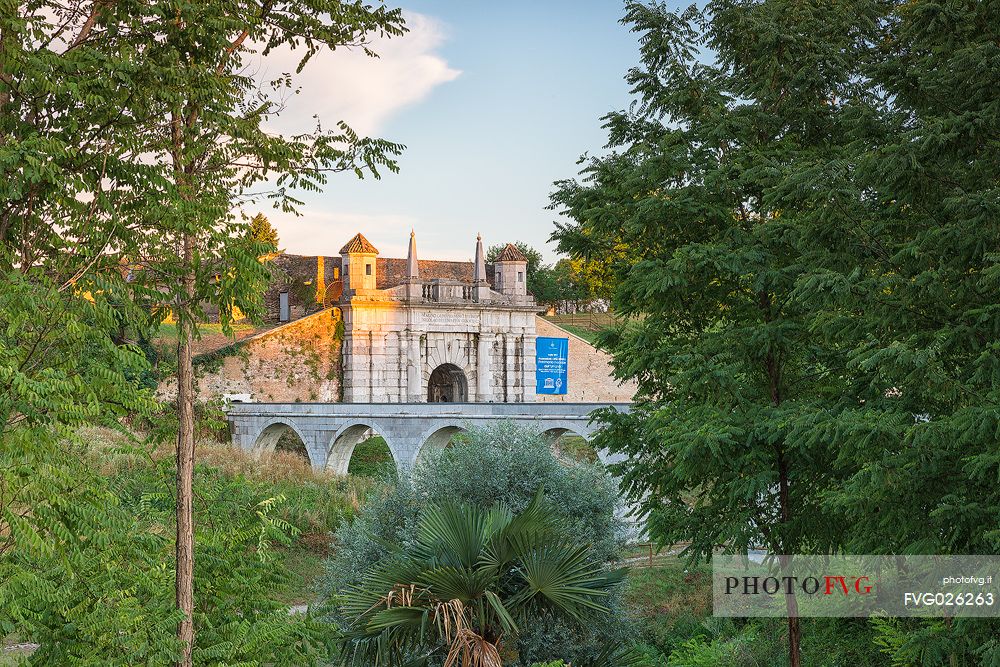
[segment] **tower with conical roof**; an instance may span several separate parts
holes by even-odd
[[[359,232],[341,248],[343,284],[344,292],[356,293],[366,290],[375,290],[377,283],[377,266],[376,259],[379,251]]]

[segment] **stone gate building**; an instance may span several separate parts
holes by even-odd
[[[411,232],[406,270],[398,284],[379,286],[377,250],[360,232],[340,250],[343,281],[339,302],[344,325],[343,352],[343,398],[344,402],[393,403],[444,402],[530,402],[535,400],[535,301],[526,291],[527,258],[510,243],[492,265],[492,283],[488,277],[481,237],[477,239],[471,280],[420,274],[415,235]]]
[[[207,334],[196,357],[196,386],[200,400],[230,399],[263,403],[538,403],[629,403],[636,385],[615,380],[608,355],[574,334],[537,315],[539,308],[527,289],[527,260],[514,245],[507,245],[493,263],[485,261],[482,239],[475,239],[475,261],[418,260],[415,234],[411,234],[407,258],[383,257],[363,235],[357,234],[335,255],[299,255],[279,253],[267,258],[274,277],[264,297],[267,325],[244,334],[236,341]],[[535,395],[535,335],[569,338],[568,393]],[[160,386],[160,397],[169,400],[176,394],[176,383],[170,379]]]

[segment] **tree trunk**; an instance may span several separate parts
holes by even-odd
[[[776,459],[779,487],[779,501],[782,525],[790,523],[792,510],[789,491],[790,483],[789,467],[782,444],[776,446]],[[797,601],[794,594],[785,596],[788,619],[788,634],[790,667],[801,667],[801,653],[800,648],[801,630],[798,614]],[[765,361],[765,369],[769,384],[770,396],[773,405],[777,407],[782,403],[781,384],[781,367],[779,361],[774,355],[769,353]],[[783,571],[787,570],[792,549],[787,535],[782,531],[780,538],[780,551],[779,556]],[[767,293],[760,293],[760,304],[766,321],[770,320],[771,299]]]
[[[790,595],[785,595],[786,611],[788,615],[788,632],[790,667],[801,667],[801,657],[800,646],[801,630],[798,615],[797,601],[794,592]],[[783,452],[779,450],[778,457],[779,489],[779,497],[783,524],[789,522],[791,513],[789,494],[789,476],[787,463]],[[783,547],[782,552],[779,556],[783,571],[788,569],[790,558],[795,555],[788,553],[787,538],[782,537]],[[786,571],[786,575],[791,574]]]
[[[178,335],[178,382],[177,405],[179,423],[176,455],[177,477],[176,512],[176,606],[184,615],[177,628],[177,638],[182,644],[182,655],[177,664],[181,667],[191,667],[194,636],[193,619],[194,598],[193,587],[194,544],[193,525],[193,474],[195,446],[194,389],[192,356],[193,324],[183,313],[178,313],[179,330]],[[187,275],[184,279],[187,298],[194,299],[194,273],[191,267],[193,242],[189,235],[185,235],[183,243]]]
[[[801,667],[800,642],[801,632],[799,620],[798,616],[789,616],[788,621],[789,647],[790,667]],[[794,596],[789,596],[788,606],[795,606]]]

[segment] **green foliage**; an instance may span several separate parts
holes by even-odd
[[[775,1],[752,6],[721,2],[675,15],[662,6],[628,5],[626,20],[642,35],[642,64],[627,76],[640,100],[636,114],[612,113],[605,118],[615,153],[590,161],[584,171],[588,183],[563,182],[553,198],[578,224],[558,231],[561,245],[571,251],[579,243],[628,244],[633,250],[632,264],[619,264],[615,312],[631,321],[601,338],[613,355],[617,374],[639,382],[639,404],[632,414],[615,419],[599,443],[644,461],[626,476],[633,498],[645,502],[653,535],[665,544],[689,540],[691,557],[708,557],[719,543],[737,551],[759,544],[776,553],[835,549],[844,543],[832,511],[821,504],[825,491],[836,487],[836,453],[825,438],[816,438],[815,419],[852,407],[847,378],[834,371],[844,365],[843,350],[817,335],[814,324],[826,309],[825,296],[801,287],[818,272],[847,263],[853,247],[845,236],[831,237],[827,229],[845,218],[803,200],[813,195],[786,184],[819,156],[839,149],[817,135],[847,140],[847,113],[824,102],[853,92],[848,80],[858,62],[868,21],[854,34],[846,29],[869,15],[846,6],[811,15]],[[808,47],[804,41],[777,66],[763,34],[785,27],[817,37]],[[829,49],[843,51],[831,71],[797,69]],[[697,48],[709,45],[717,48],[717,63],[702,64],[694,59]],[[781,165],[780,169],[740,168],[744,165]],[[715,136],[726,136],[724,150],[717,149]],[[759,22],[741,22],[752,13]]]
[[[134,627],[145,611],[128,601],[94,595],[83,602],[73,597],[83,585],[106,587],[102,594],[132,587],[155,588],[160,582],[155,564],[138,553],[148,536],[129,534],[135,524],[130,516],[114,513],[116,499],[113,493],[73,456],[77,446],[66,440],[81,423],[103,423],[118,429],[123,416],[147,414],[154,405],[147,391],[138,386],[146,367],[144,357],[135,347],[117,343],[113,338],[119,331],[123,314],[109,294],[96,292],[90,301],[73,289],[60,290],[42,271],[5,273],[0,306],[5,319],[0,328],[0,487],[0,637],[54,621],[62,613],[72,614],[73,624],[59,631],[87,633],[92,643],[85,653],[95,665],[96,645],[116,644],[127,650],[131,640],[114,636],[120,627]],[[173,650],[170,641],[148,644],[151,654],[164,655]],[[172,618],[169,609],[145,625],[150,632]],[[71,636],[60,635],[68,651],[74,648]],[[102,564],[101,557],[120,566]]]
[[[538,486],[544,486],[547,504],[556,518],[554,526],[564,540],[573,541],[587,535],[593,556],[602,562],[619,558],[626,530],[615,512],[617,494],[614,481],[598,466],[586,463],[564,464],[555,458],[547,444],[529,431],[507,422],[488,429],[469,430],[456,444],[435,454],[431,452],[413,472],[412,477],[371,496],[352,523],[343,525],[335,534],[334,555],[328,563],[326,576],[320,584],[324,595],[334,603],[330,618],[339,620],[335,596],[356,586],[369,566],[391,557],[388,544],[414,545],[425,507],[457,498],[485,510],[500,502],[517,514],[529,505]],[[631,634],[618,590],[606,602],[613,612],[599,617],[582,629],[553,614],[541,614],[520,630],[517,665],[528,665],[539,658],[570,657],[574,664],[594,664],[606,645],[629,645]]]
[[[520,628],[545,611],[583,623],[592,617],[610,611],[603,604],[613,588],[624,576],[624,570],[607,571],[586,546],[563,540],[555,526],[555,513],[548,510],[540,488],[531,503],[517,515],[499,503],[488,510],[451,502],[430,505],[423,514],[414,542],[365,573],[358,587],[346,593],[342,608],[347,622],[343,650],[349,664],[400,663],[419,657],[426,661],[435,656],[478,666],[498,664],[514,643]]]
[[[46,461],[47,472],[40,481],[53,486],[24,499],[35,502],[33,516],[37,534],[30,540],[22,527],[16,528],[17,548],[5,554],[0,569],[4,570],[0,595],[0,634],[15,633],[42,645],[31,659],[38,664],[132,665],[135,661],[168,664],[176,657],[177,646],[173,633],[178,617],[173,608],[172,590],[173,572],[163,561],[170,539],[128,510],[111,487],[79,459],[80,448],[66,456],[67,443],[50,443],[63,453],[57,463]],[[20,432],[9,439],[18,445]]]
[[[173,545],[173,467],[170,461],[119,438],[109,442],[94,431],[83,431],[81,444],[63,443],[65,472],[81,491],[66,494],[67,502],[81,503],[74,512],[80,541],[69,560],[53,549],[41,553],[21,548],[13,559],[38,575],[34,581],[23,575],[11,579],[9,592],[15,604],[4,604],[5,630],[41,644],[34,658],[39,664],[91,664],[96,665],[167,664],[174,661],[177,648],[174,633],[178,617],[173,608],[173,569],[169,566]],[[307,615],[290,615],[278,598],[298,586],[283,563],[290,550],[308,548],[302,537],[327,534],[353,513],[359,490],[346,480],[311,476],[306,465],[296,467],[280,456],[264,462],[268,470],[257,471],[260,463],[225,448],[202,444],[199,451],[213,462],[196,470],[196,629],[199,637],[194,656],[195,664],[315,664],[327,655],[331,628]],[[45,595],[42,614],[17,612]]]
[[[384,439],[380,435],[367,439],[356,446],[352,454],[348,469],[348,473],[352,475],[382,479],[394,478],[396,471],[396,463]]]
[[[359,177],[394,169],[401,145],[360,137],[343,123],[287,138],[266,130],[295,86],[290,72],[262,82],[249,62],[286,46],[302,56],[295,74],[321,49],[365,45],[372,36],[396,36],[404,32],[400,10],[327,0],[276,5],[270,2],[97,2],[81,8],[47,0],[3,1],[0,6],[0,272],[4,281],[0,352],[0,490],[0,527],[0,629],[25,623],[46,640],[44,660],[56,664],[163,662],[169,646],[152,640],[132,645],[131,627],[154,633],[178,619],[157,606],[174,588],[162,585],[149,622],[140,613],[152,583],[130,581],[129,577],[162,573],[163,566],[128,551],[150,546],[133,534],[170,535],[171,524],[160,506],[138,505],[136,517],[119,515],[100,480],[79,472],[59,448],[69,428],[85,423],[115,424],[126,413],[147,414],[149,397],[137,387],[156,383],[128,337],[173,314],[178,323],[178,360],[164,359],[163,369],[191,378],[190,337],[207,304],[218,310],[223,331],[229,335],[237,309],[252,318],[261,314],[261,295],[270,273],[258,258],[273,247],[252,238],[237,209],[265,196],[257,190],[266,180],[272,201],[287,212],[295,208],[294,189],[318,190],[332,172],[350,171]],[[272,506],[244,505],[240,511],[257,523],[252,527],[233,515],[230,529],[198,533],[205,544],[195,571],[205,589],[195,615],[202,643],[195,652],[197,662],[265,662],[279,664],[312,659],[314,651],[303,625],[277,625],[284,611],[249,605],[269,583],[239,563],[265,557],[264,546],[281,526],[271,515]],[[178,462],[183,464],[176,511],[188,513],[193,426],[182,409]],[[240,583],[215,597],[210,586],[228,573]],[[135,561],[111,575],[100,570],[101,559]],[[180,406],[190,405],[191,384],[179,381]],[[170,539],[163,538],[159,563],[170,561]],[[177,591],[190,590],[187,577],[179,576]],[[109,590],[84,590],[90,579]]]
[[[120,312],[107,294],[97,294],[89,301],[73,290],[59,290],[42,271],[32,271],[26,274],[15,271],[4,275],[0,303],[4,321],[0,329],[0,424],[6,433],[9,429],[62,429],[90,422],[110,422],[132,411],[148,411],[153,404],[148,393],[138,389],[136,383],[145,368],[145,358],[135,347],[117,343],[113,337],[119,330]]]
[[[247,232],[248,236],[254,241],[268,248],[270,253],[278,251],[278,244],[279,240],[277,231],[263,213],[258,213],[251,218]]]
[[[571,302],[579,309],[588,305],[599,299],[608,299],[611,293],[610,278],[596,268],[596,263],[590,260],[561,258],[553,265],[545,265],[539,266],[529,287],[539,303],[556,307],[563,303]]]
[[[1000,399],[998,261],[1000,160],[996,159],[1000,111],[993,93],[1000,54],[1000,10],[995,3],[734,1],[718,0],[675,13],[662,4],[628,3],[625,21],[640,37],[642,62],[626,77],[639,101],[630,111],[606,115],[610,153],[585,162],[582,181],[561,181],[552,201],[573,220],[555,233],[562,251],[606,262],[617,277],[613,308],[631,321],[603,337],[619,375],[639,382],[638,408],[628,416],[605,415],[610,424],[598,444],[632,456],[623,471],[633,499],[644,500],[653,536],[667,544],[690,539],[690,557],[708,557],[719,543],[736,552],[756,544],[776,553],[854,551],[869,553],[995,553],[1000,546],[996,440]],[[902,663],[918,654],[969,662],[994,651],[992,622],[956,624],[940,634],[933,623],[909,626],[913,641],[887,641]]]
[[[457,498],[484,508],[500,502],[516,513],[527,507],[539,485],[544,487],[547,500],[559,517],[567,537],[586,535],[598,559],[611,562],[619,557],[627,535],[627,528],[616,512],[618,505],[617,483],[599,464],[582,462],[570,463],[557,459],[547,441],[527,429],[511,422],[500,422],[490,426],[472,429],[464,433],[460,444],[427,454],[418,464],[411,479],[417,495],[431,503]]]
[[[643,640],[654,646],[664,655],[669,655],[682,644],[693,639],[713,637],[713,633],[705,624],[712,614],[711,599],[711,571],[708,567],[685,568],[680,560],[668,557],[665,565],[652,567],[635,567],[631,570],[625,595],[625,602],[636,618],[638,630]]]

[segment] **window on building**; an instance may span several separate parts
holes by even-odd
[[[365,270],[367,276],[371,276],[372,274],[372,264],[370,263],[366,263]]]
[[[523,282],[524,278],[524,273],[520,271],[519,271],[517,275],[517,278],[518,282]]]
[[[340,271],[339,267],[334,267],[333,270],[333,279],[336,280],[340,278]]]

